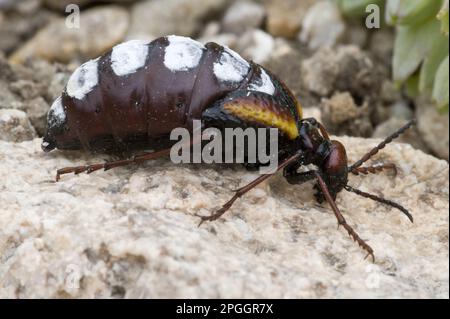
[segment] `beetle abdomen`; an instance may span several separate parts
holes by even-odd
[[[259,91],[273,96],[283,102],[290,110],[294,119],[299,117],[298,111],[292,108],[295,99],[287,89],[283,88],[281,82],[257,64],[247,62],[232,50],[213,43],[203,45],[189,38],[176,36],[167,36],[149,42],[134,40],[117,45],[109,52],[98,58],[84,63],[72,74],[61,97],[56,100],[48,113],[48,130],[43,143],[43,149],[48,151],[54,148],[69,149],[83,148],[94,151],[112,148],[135,148],[132,144],[138,141],[142,144],[155,138],[166,135],[175,127],[190,127],[193,119],[200,119],[204,110],[229,93],[238,90]]]

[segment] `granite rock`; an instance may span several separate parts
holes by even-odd
[[[36,137],[36,133],[28,118],[26,113],[22,111],[14,109],[0,109],[0,140],[17,142],[21,142],[26,140],[30,140]]]
[[[262,24],[266,14],[264,6],[260,4],[254,2],[244,1],[238,1],[231,5],[228,9],[225,14],[222,20],[223,30],[225,32],[240,34],[248,30],[260,27]]]
[[[233,190],[255,178],[258,173],[248,172],[239,166],[175,165],[163,158],[143,165],[90,174],[65,175],[59,183],[54,182],[55,168],[104,160],[104,155],[93,156],[79,152],[62,152],[42,153],[39,139],[20,143],[0,142],[0,203],[0,298],[97,298],[101,297],[128,298],[385,298],[449,298],[449,264],[448,163],[425,154],[405,144],[390,144],[373,159],[399,164],[397,179],[388,172],[376,175],[350,176],[350,184],[363,190],[385,196],[402,204],[410,210],[416,220],[413,225],[398,211],[346,192],[338,194],[337,203],[349,222],[375,250],[376,263],[363,259],[365,253],[341,230],[337,230],[335,218],[327,205],[318,205],[313,199],[311,185],[291,186],[278,174],[247,194],[220,220],[197,227],[199,220],[194,214],[208,214],[231,196]],[[352,163],[380,140],[341,137]]]
[[[437,109],[434,103],[430,102],[427,98],[416,98],[416,116],[418,120],[418,129],[423,140],[432,152],[437,156],[444,159],[449,160],[449,118],[448,114],[444,114]]]
[[[54,20],[41,30],[32,38],[11,55],[10,61],[14,63],[22,63],[31,57],[67,63],[76,60],[84,61],[89,58],[94,58],[110,48],[124,39],[129,26],[129,16],[128,11],[118,6],[110,5],[97,7],[84,11],[80,18],[80,27],[67,27],[66,22],[66,18],[59,18]]]
[[[128,39],[135,38],[150,40],[162,36],[173,34],[184,36],[193,36],[200,31],[205,20],[216,14],[228,4],[229,0],[149,0],[136,3],[132,8],[131,13],[131,24],[127,36]]]
[[[283,37],[293,39],[296,37],[301,27],[302,23],[307,11],[315,2],[314,0],[304,0],[300,1],[296,0],[269,0],[267,3],[267,13],[266,28],[268,32],[274,36]]]
[[[319,1],[310,8],[308,10],[303,20],[301,31],[298,38],[301,41],[308,44],[311,49],[315,49],[334,46],[340,40],[344,34],[346,26],[336,3],[329,1]]]

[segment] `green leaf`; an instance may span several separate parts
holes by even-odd
[[[433,40],[439,32],[440,24],[434,17],[419,25],[405,26],[397,26],[397,34],[394,45],[393,68],[393,74],[394,80],[404,81],[417,70],[419,66],[430,51],[433,45]]]
[[[441,9],[437,15],[437,19],[441,22],[441,32],[448,37],[449,33],[449,0],[445,0],[445,1]]]
[[[449,56],[447,56],[442,62],[439,67],[435,78],[432,96],[433,100],[437,103],[437,106],[441,109],[447,107],[448,110],[449,98]]]
[[[354,17],[362,17],[366,15],[366,7],[371,4],[379,5],[381,7],[384,1],[380,0],[338,0],[338,4],[341,10],[344,14],[344,15]]]
[[[418,96],[419,92],[419,75],[417,74],[415,74],[411,76],[404,82],[405,93],[410,97],[414,97]]]
[[[388,24],[405,25],[415,25],[420,24],[431,17],[435,17],[439,10],[442,4],[442,0],[388,0],[386,9],[385,14],[385,18]]]
[[[436,72],[441,63],[444,59],[449,53],[449,43],[446,37],[439,33],[434,36],[433,40],[433,44],[431,49],[429,53],[426,57],[423,63],[420,71],[420,75],[419,88],[420,92],[431,92],[432,90]]]

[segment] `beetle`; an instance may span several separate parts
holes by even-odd
[[[327,200],[339,223],[361,247],[374,259],[373,249],[360,237],[346,221],[335,202],[337,195],[342,189],[399,209],[413,222],[411,214],[402,206],[390,200],[358,190],[347,183],[349,174],[364,174],[380,172],[385,169],[395,169],[395,164],[384,164],[365,167],[361,166],[380,150],[414,124],[412,120],[391,135],[353,164],[349,166],[345,148],[338,140],[332,140],[323,125],[313,118],[303,118],[301,105],[285,84],[267,69],[253,62],[248,62],[231,49],[211,42],[204,45],[190,38],[173,35],[156,39],[151,42],[134,40],[119,44],[103,55],[78,67],[70,77],[64,90],[51,106],[47,118],[47,131],[41,147],[46,152],[56,149],[83,149],[93,152],[117,151],[153,147],[156,151],[143,153],[127,159],[59,169],[56,176],[57,182],[62,174],[91,172],[145,161],[168,155],[170,151],[169,135],[173,128],[182,127],[192,130],[193,120],[201,120],[204,127],[226,128],[231,127],[269,127],[278,129],[279,139],[279,164],[277,168],[290,184],[299,184],[315,179],[316,198],[319,203]],[[217,220],[230,208],[237,199],[274,174],[263,174],[249,184],[237,190],[232,198],[211,216],[200,216],[201,222]],[[306,172],[298,172],[299,167],[312,164],[317,168]]]

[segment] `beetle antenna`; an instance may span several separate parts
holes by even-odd
[[[399,204],[390,200],[380,197],[376,196],[376,195],[364,192],[358,189],[352,187],[348,185],[344,187],[346,191],[352,192],[363,197],[368,198],[381,203],[398,209],[405,214],[412,223],[413,223],[413,217],[406,208],[405,208]]]
[[[387,137],[379,144],[363,156],[363,157],[348,168],[349,171],[352,171],[360,166],[365,162],[369,160],[372,156],[376,154],[388,144],[403,133],[412,126],[416,124],[416,119],[412,119],[403,126],[393,133]]]

